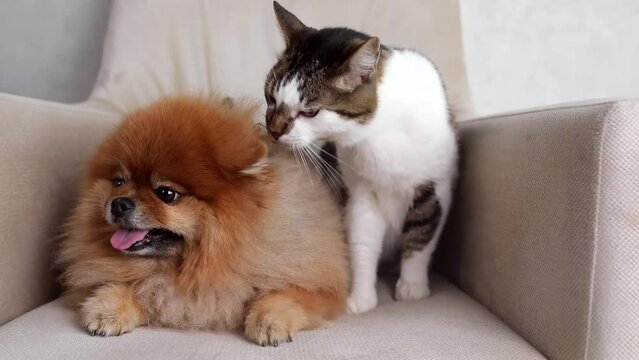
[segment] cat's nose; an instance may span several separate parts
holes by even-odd
[[[283,134],[283,132],[275,130],[276,129],[270,128],[268,130],[272,137],[277,141]]]
[[[270,119],[268,126],[268,131],[271,135],[276,141],[290,130],[291,125],[291,121],[282,116],[275,116]]]

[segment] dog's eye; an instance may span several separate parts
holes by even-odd
[[[319,110],[320,109],[310,109],[312,110],[303,111],[299,112],[299,116],[300,115],[307,118],[312,118],[316,116],[318,114]]]
[[[118,177],[113,180],[113,186],[117,188],[123,186],[126,181],[125,179],[121,177]]]
[[[156,196],[163,202],[168,204],[172,203],[176,201],[180,198],[181,194],[178,192],[170,188],[165,186],[160,186],[162,187],[158,187],[155,191]]]

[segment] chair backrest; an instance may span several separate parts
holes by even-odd
[[[275,63],[278,52],[283,49],[283,41],[273,13],[271,1],[233,0],[135,0],[114,0],[104,50],[102,65],[89,105],[121,112],[126,112],[164,96],[179,93],[208,93],[218,91],[231,96],[247,96],[262,100],[264,79],[269,68]],[[458,3],[450,0],[325,0],[321,1],[281,0],[283,5],[311,27],[346,26],[380,37],[386,45],[415,48],[431,58],[444,76],[453,110],[462,114],[470,109],[461,38]]]

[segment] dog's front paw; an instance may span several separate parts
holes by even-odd
[[[131,331],[137,326],[132,322],[121,318],[116,315],[107,313],[101,313],[97,311],[95,312],[88,312],[84,317],[84,328],[93,336],[117,336]]]
[[[81,304],[80,311],[81,316],[84,327],[92,336],[117,336],[129,332],[142,323],[142,314],[138,306],[134,301],[126,289],[120,289],[119,286],[109,286],[98,289],[93,296],[88,298]]]
[[[347,301],[347,310],[349,314],[354,314],[366,312],[376,307],[377,303],[377,295],[375,291],[364,293],[352,293],[349,297]]]
[[[430,291],[427,283],[422,281],[412,282],[404,281],[400,278],[396,284],[395,297],[398,300],[416,300],[425,298],[430,295]]]
[[[247,337],[262,346],[273,346],[277,347],[280,343],[287,342],[291,342],[294,329],[292,325],[297,321],[291,317],[300,316],[294,309],[272,309],[254,308],[249,313],[245,321],[245,333]]]

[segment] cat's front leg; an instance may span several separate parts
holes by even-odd
[[[352,288],[347,304],[349,313],[361,313],[373,309],[377,304],[377,297],[375,285],[377,278],[377,266],[382,249],[382,245],[387,224],[380,211],[374,195],[369,189],[363,186],[356,186],[351,189],[347,209],[348,240],[351,259],[352,277]]]

